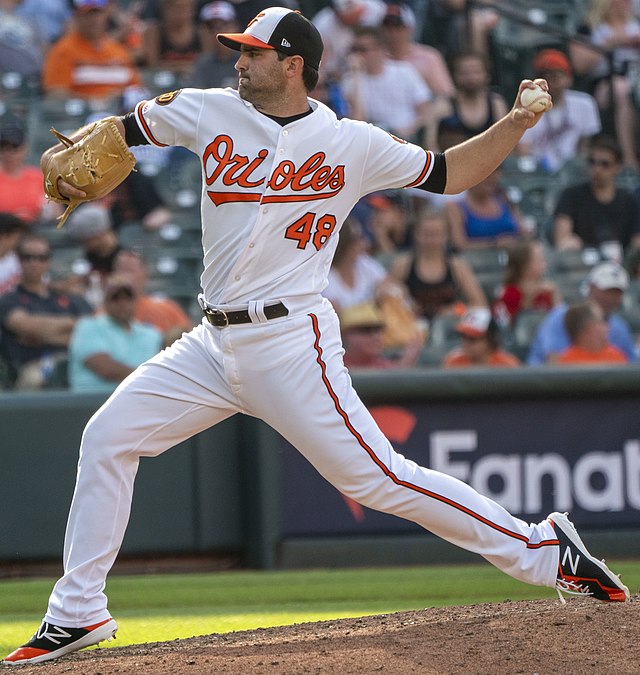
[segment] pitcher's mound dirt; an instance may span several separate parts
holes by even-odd
[[[67,656],[54,662],[9,669],[19,675],[197,675],[211,673],[233,675],[289,674],[366,675],[377,673],[436,675],[534,675],[619,675],[640,673],[640,597],[635,596],[630,604],[603,604],[592,600],[570,598],[565,606],[554,600],[497,603],[451,608],[433,608],[417,611],[197,637],[160,643],[85,651]]]

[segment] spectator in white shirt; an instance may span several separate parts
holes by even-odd
[[[519,154],[533,156],[549,172],[555,173],[569,160],[582,153],[587,140],[601,131],[601,121],[597,103],[592,95],[582,92],[572,90],[573,74],[569,60],[563,52],[553,49],[545,49],[536,56],[533,63],[537,76],[547,80],[553,101],[553,108],[543,116],[539,124],[525,132],[518,148]]]
[[[428,125],[430,117],[432,93],[414,66],[407,62],[391,60],[386,54],[383,37],[379,29],[368,27],[362,27],[355,30],[355,36],[348,70],[343,80],[343,90],[350,106],[350,117],[370,122],[404,139],[421,142],[416,137],[418,131]]]

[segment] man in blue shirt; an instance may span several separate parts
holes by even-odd
[[[106,281],[104,303],[104,314],[83,319],[78,322],[73,332],[69,349],[69,376],[71,389],[77,391],[112,392],[122,380],[139,365],[159,352],[162,345],[162,335],[155,327],[135,321],[136,292],[130,279],[122,275],[113,275]]]
[[[619,264],[612,262],[603,262],[593,268],[588,277],[588,297],[598,303],[602,309],[609,326],[609,342],[623,351],[630,361],[636,361],[638,357],[634,339],[627,322],[616,312],[620,307],[624,291],[628,288],[629,282],[628,274]],[[567,310],[567,304],[562,304],[552,309],[539,326],[528,355],[527,365],[540,365],[553,362],[556,356],[571,344],[564,325],[564,316]]]

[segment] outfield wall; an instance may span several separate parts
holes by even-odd
[[[354,376],[354,384],[383,430],[401,452],[421,464],[456,475],[528,520],[537,520],[553,510],[568,510],[581,528],[601,537],[630,555],[640,555],[640,426],[640,365],[613,370],[596,369],[570,370],[549,368],[495,371],[426,371],[370,373]],[[414,563],[435,559],[467,559],[459,551],[424,533],[412,523],[364,509],[347,500],[314,473],[310,466],[282,439],[263,424],[245,416],[237,416],[154,459],[142,459],[137,481],[132,516],[122,551],[126,555],[233,553],[252,566],[285,567],[363,563]],[[36,394],[0,394],[0,486],[0,561],[13,562],[54,559],[60,556],[67,512],[72,495],[78,447],[84,425],[105,398],[60,392]]]

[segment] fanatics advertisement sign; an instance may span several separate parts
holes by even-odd
[[[602,400],[565,400],[541,401],[433,403],[402,406],[371,406],[370,411],[398,452],[422,466],[449,474],[467,483],[527,522],[539,522],[553,511],[570,512],[572,521],[580,528],[603,529],[607,527],[640,526],[640,417],[636,400],[622,398]],[[283,537],[360,534],[405,534],[422,531],[420,527],[402,519],[365,508],[341,494],[323,479],[293,447],[281,439],[281,533]]]

